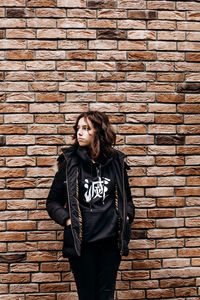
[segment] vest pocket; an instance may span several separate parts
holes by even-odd
[[[64,245],[65,247],[69,246],[73,246],[74,244],[72,232],[71,225],[67,225],[69,226],[65,226],[64,231]]]
[[[127,220],[126,225],[125,229],[127,229],[125,231],[125,235],[127,243],[129,243],[131,236],[131,225]]]

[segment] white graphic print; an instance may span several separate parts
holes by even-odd
[[[103,198],[103,202],[104,201],[106,192],[108,191],[108,187],[106,187],[110,181],[110,179],[103,177],[98,177],[100,178],[96,181],[91,182],[90,183],[88,179],[85,179],[85,182],[84,187],[87,189],[84,195],[85,197],[86,202],[90,202],[91,200],[97,198],[95,197]]]

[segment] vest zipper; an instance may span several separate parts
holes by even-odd
[[[125,217],[126,219],[125,210],[125,188],[124,184],[125,186],[124,179],[124,161],[123,159],[122,170],[122,182],[123,180],[122,184],[123,194],[122,193],[123,201],[123,221],[122,225],[121,240],[121,252],[120,250],[121,256],[123,252],[124,242],[123,237],[125,225]]]
[[[67,159],[65,159],[66,161],[66,179],[65,183],[66,181],[67,196],[69,212],[70,217],[71,221],[71,225],[72,225],[72,216],[70,203],[69,196],[69,189],[67,172],[68,166]],[[78,251],[75,240],[74,232],[73,231],[73,227],[71,226],[72,236],[73,234],[74,246],[77,254],[79,257]]]

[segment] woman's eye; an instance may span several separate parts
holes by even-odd
[[[77,127],[77,132],[80,130],[89,131],[91,129],[87,126],[82,126],[84,127]]]

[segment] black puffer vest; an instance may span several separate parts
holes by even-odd
[[[47,210],[51,218],[61,225],[65,226],[64,234],[63,253],[63,257],[80,256],[81,252],[82,230],[82,218],[79,203],[79,184],[78,182],[79,158],[76,152],[76,146],[62,149],[63,154],[59,159],[61,162],[61,166],[54,179],[47,201]],[[124,161],[125,155],[121,152],[116,150],[112,165],[116,178],[116,198],[115,203],[118,216],[118,243],[121,255],[128,256],[128,244],[130,240],[130,225],[134,217],[134,206],[132,201],[130,189],[126,170],[127,166]],[[66,219],[71,218],[71,225],[65,227]],[[129,217],[129,221],[127,221],[127,214]]]

